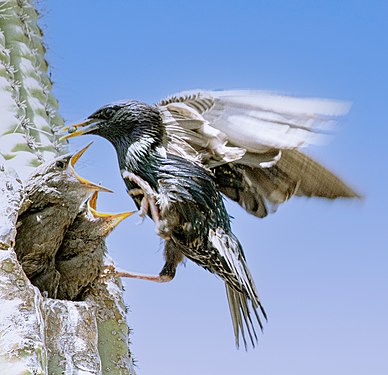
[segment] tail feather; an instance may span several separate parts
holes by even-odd
[[[235,291],[226,284],[225,284],[229,307],[232,320],[234,333],[235,337],[235,344],[238,349],[239,347],[239,341],[240,333],[241,331],[241,335],[244,342],[244,346],[247,347],[247,345],[245,337],[245,333],[241,326],[243,326],[242,319],[239,307],[236,300]]]
[[[255,346],[255,342],[258,340],[256,332],[253,327],[253,323],[251,317],[248,306],[247,301],[241,294],[238,295],[239,299],[239,305],[242,309],[244,321],[253,347]],[[255,340],[252,339],[254,338]]]
[[[245,349],[248,349],[246,334],[247,333],[253,349],[258,339],[257,334],[257,324],[263,331],[263,327],[258,310],[259,307],[265,319],[267,319],[265,311],[258,300],[253,301],[244,294],[235,290],[231,286],[226,283],[225,285],[233,326],[236,347],[239,348],[240,344],[240,338],[242,339]],[[251,310],[248,305],[248,299],[251,301]],[[252,309],[254,313],[254,317],[252,320]]]
[[[213,272],[220,276],[225,282],[227,296],[232,320],[236,343],[236,346],[239,347],[240,336],[244,343],[245,349],[247,349],[247,342],[246,335],[248,335],[251,343],[254,348],[257,341],[257,325],[262,331],[263,327],[258,309],[266,320],[266,314],[259,298],[252,276],[249,271],[241,245],[232,232],[226,233],[223,228],[218,227],[216,230],[209,230],[209,238],[214,251],[215,249],[219,257],[219,262],[213,262],[213,268],[208,268]]]

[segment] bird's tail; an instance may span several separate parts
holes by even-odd
[[[264,318],[267,319],[265,311],[261,303],[252,277],[247,266],[242,247],[238,240],[231,232],[227,233],[221,227],[214,230],[210,230],[209,235],[212,246],[218,253],[222,266],[213,271],[225,281],[226,290],[235,336],[236,346],[239,347],[240,339],[240,335],[243,340],[245,348],[247,349],[246,333],[248,333],[253,348],[257,339],[257,325],[262,331],[263,327],[259,314],[259,310]]]
[[[237,291],[227,283],[225,283],[226,290],[233,326],[236,346],[239,348],[240,342],[240,335],[243,341],[246,351],[248,347],[246,332],[248,333],[249,339],[254,348],[257,341],[257,326],[259,326],[262,331],[263,327],[258,310],[260,310],[264,318],[267,320],[266,313],[257,296],[248,297],[245,293]]]

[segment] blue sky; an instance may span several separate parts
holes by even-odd
[[[280,207],[276,214],[261,220],[251,217],[233,203],[226,204],[233,217],[233,229],[243,244],[250,267],[269,317],[257,348],[247,352],[235,350],[231,324],[222,282],[190,262],[180,267],[173,282],[163,285],[137,280],[125,280],[125,299],[130,308],[128,323],[134,329],[132,349],[137,360],[139,374],[261,374],[316,375],[325,374],[388,374],[388,284],[387,155],[386,148],[388,133],[387,97],[388,79],[387,22],[388,6],[385,1],[148,1],[57,1],[47,0],[41,3],[41,24],[44,30],[55,93],[59,100],[60,112],[68,123],[82,119],[102,105],[116,100],[133,98],[152,103],[174,92],[194,88],[217,89],[244,88],[276,91],[293,95],[327,97],[353,101],[352,110],[329,145],[306,150],[365,196],[363,202],[306,200],[296,198]],[[130,217],[109,238],[110,253],[120,267],[139,272],[158,273],[163,265],[162,250],[151,221],[136,226],[138,218]],[[134,208],[119,175],[115,154],[109,142],[89,135],[70,142],[71,150],[94,140],[94,144],[84,157],[80,173],[113,189],[116,194],[100,196],[99,209],[109,211],[126,211]]]

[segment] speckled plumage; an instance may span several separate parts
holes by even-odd
[[[155,194],[160,215],[160,230],[170,238],[165,245],[166,264],[159,275],[174,278],[176,266],[185,256],[204,268],[217,275],[225,282],[237,345],[241,336],[246,346],[246,333],[247,331],[253,346],[255,342],[257,326],[262,327],[259,312],[266,318],[264,310],[261,304],[253,281],[248,269],[241,245],[231,231],[230,220],[225,208],[222,197],[218,191],[212,174],[198,163],[167,153],[164,148],[166,137],[165,129],[158,108],[137,102],[131,102],[107,106],[92,114],[89,119],[96,119],[97,125],[91,133],[105,137],[113,144],[117,152],[121,171],[131,172],[148,182]],[[125,180],[128,190],[139,187],[133,182]],[[140,206],[140,197],[134,200]]]
[[[215,91],[195,90],[174,95],[152,106],[135,101],[128,101],[104,106],[91,115],[86,121],[68,128],[70,133],[65,138],[87,133],[97,134],[109,140],[115,146],[123,178],[138,207],[145,208],[144,201],[151,208],[148,212],[155,222],[158,234],[167,239],[165,247],[166,264],[158,277],[132,274],[132,276],[155,281],[165,281],[175,275],[176,266],[185,256],[220,276],[225,281],[237,345],[241,334],[245,344],[246,330],[253,342],[256,334],[250,312],[255,312],[255,320],[261,325],[258,313],[262,309],[240,245],[230,230],[229,219],[219,193],[239,203],[247,212],[261,218],[276,210],[278,206],[294,196],[319,197],[330,199],[358,197],[358,194],[333,173],[299,150],[303,147],[324,142],[334,128],[338,117],[348,113],[350,103],[333,100],[314,98],[300,98],[262,91],[238,90]],[[139,186],[144,193],[136,196]],[[160,217],[155,214],[157,204]]]

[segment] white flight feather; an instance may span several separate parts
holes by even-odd
[[[178,127],[182,128],[181,134],[186,132],[185,142],[192,144],[197,142],[193,136],[194,132],[203,136],[201,140],[203,146],[208,148],[209,153],[220,157],[227,156],[226,162],[237,160],[243,156],[242,149],[255,153],[262,153],[272,149],[289,149],[302,147],[312,144],[318,144],[327,139],[327,134],[334,129],[336,123],[335,117],[346,114],[350,107],[350,103],[333,100],[314,98],[300,98],[259,91],[241,90],[217,91],[207,91],[195,90],[176,94],[167,99],[160,108],[167,113],[166,118],[167,131],[174,131]],[[230,156],[223,147],[236,148],[234,156]],[[174,120],[170,118],[175,118],[175,129],[168,127]],[[217,129],[221,133],[216,133],[213,129]]]

